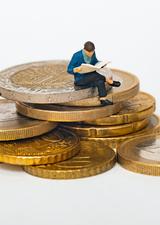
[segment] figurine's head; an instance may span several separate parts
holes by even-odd
[[[94,43],[90,42],[92,41],[87,41],[84,45],[84,49],[85,53],[88,57],[92,57],[92,55],[93,55],[95,51],[95,47]]]

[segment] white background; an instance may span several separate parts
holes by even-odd
[[[159,93],[160,87],[160,67],[159,63],[160,57],[160,8],[159,1],[154,0],[150,1],[146,0],[116,0],[101,0],[97,1],[91,0],[83,0],[79,1],[73,0],[60,0],[56,1],[52,0],[26,0],[0,0],[0,70],[4,69],[10,66],[27,62],[51,59],[69,59],[74,52],[83,48],[83,43],[88,40],[94,41],[96,47],[96,51],[98,59],[107,59],[112,61],[112,66],[118,68],[134,73],[140,78],[141,89],[155,96],[157,101],[157,113],[159,113],[160,101]],[[97,176],[84,179],[72,180],[67,181],[49,180],[33,177],[25,173],[18,167],[0,165],[0,224],[5,225],[47,225],[51,224],[70,225],[131,225],[140,224],[148,225],[152,224],[156,225],[160,225],[160,178],[136,174],[123,169],[117,165],[108,172]]]

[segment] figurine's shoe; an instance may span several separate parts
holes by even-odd
[[[107,100],[100,100],[101,104],[101,106],[113,105],[113,102],[110,101],[106,99]]]
[[[111,83],[110,86],[115,87],[119,87],[121,84],[121,82],[117,81],[113,81],[112,85]]]

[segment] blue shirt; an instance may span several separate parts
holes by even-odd
[[[74,75],[75,81],[77,81],[84,77],[86,75],[78,73],[74,73],[73,69],[76,67],[79,67],[82,63],[86,63],[83,56],[83,52],[82,51],[84,50],[81,50],[79,51],[75,53],[74,53],[68,66],[67,71],[69,74],[73,74]],[[93,55],[92,55],[90,64],[95,65],[98,61],[96,57],[95,51]]]

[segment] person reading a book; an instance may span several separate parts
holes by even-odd
[[[114,87],[118,87],[122,84],[118,81],[113,81],[112,77],[107,78],[96,71],[92,65],[91,67],[91,71],[93,72],[85,72],[83,74],[83,68],[86,63],[86,67],[88,64],[93,65],[97,65],[97,68],[99,62],[97,58],[96,59],[95,46],[93,42],[87,41],[84,45],[83,49],[73,54],[73,55],[69,64],[68,65],[67,72],[74,75],[74,83],[76,86],[87,87],[97,87],[101,104],[102,105],[112,105],[113,103],[107,99],[106,100],[107,92],[108,92],[106,86],[108,85]],[[103,64],[101,68],[107,65]]]

